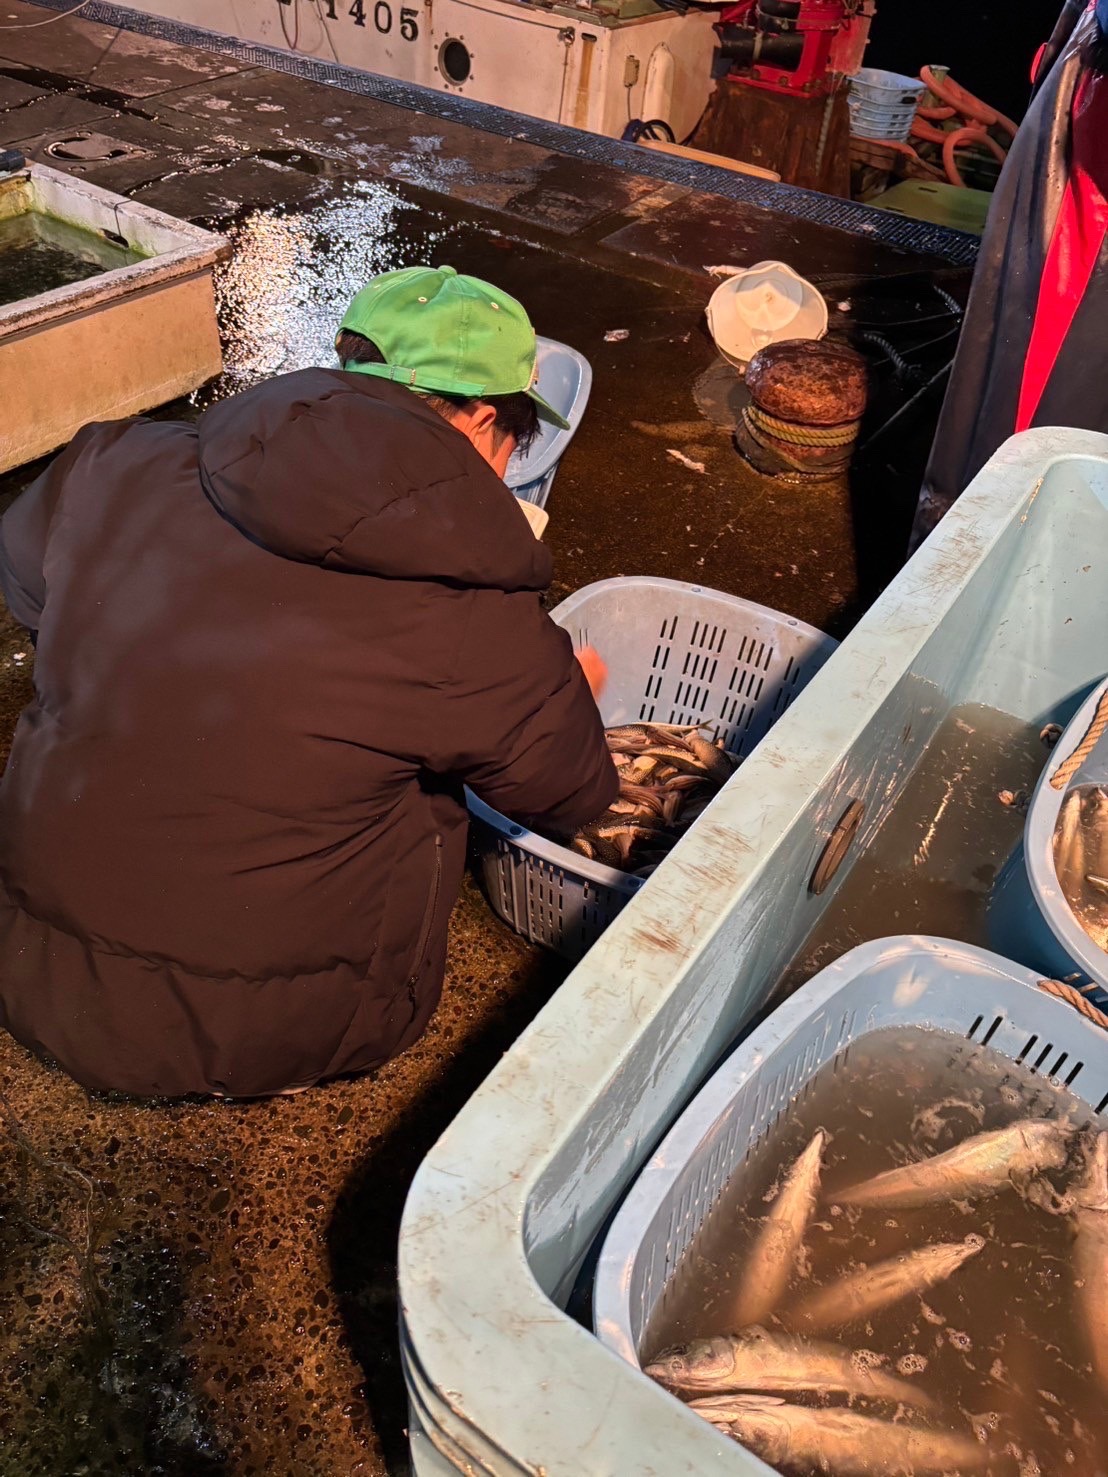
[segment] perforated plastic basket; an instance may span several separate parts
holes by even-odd
[[[943,1030],[984,1045],[1064,1085],[1099,1115],[1108,1103],[1108,1033],[1036,987],[1037,975],[981,948],[941,939],[905,936],[871,942],[850,951],[800,989],[741,1044],[685,1110],[630,1190],[605,1239],[595,1279],[594,1323],[601,1342],[637,1367],[643,1336],[654,1313],[661,1311],[677,1266],[728,1183],[741,1172],[752,1151],[822,1067],[839,1059],[850,1045],[878,1029],[912,1027]]]
[[[850,92],[852,97],[863,103],[885,106],[909,105],[915,108],[925,89],[925,84],[920,78],[876,68],[862,67],[850,78]]]
[[[592,372],[588,361],[574,349],[555,341],[539,337],[537,341],[537,389],[551,406],[570,422],[569,430],[556,427],[550,421],[540,420],[540,431],[526,454],[514,453],[509,462],[504,481],[518,498],[545,507],[561,457],[579,426],[591,392]]]
[[[600,705],[606,726],[637,721],[706,723],[705,736],[722,737],[729,752],[744,760],[837,646],[831,637],[788,616],[734,596],[663,578],[623,577],[587,585],[556,607],[551,617],[571,634],[575,647],[594,645],[608,664],[609,680]],[[489,898],[498,915],[525,937],[574,959],[581,957],[644,882],[581,856],[516,824],[469,794],[474,845]]]
[[[877,140],[903,142],[907,137],[925,86],[919,79],[874,68],[862,68],[851,78],[848,100],[852,134]]]

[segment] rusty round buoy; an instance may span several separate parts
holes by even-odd
[[[752,402],[745,408],[735,434],[739,450],[756,470],[769,475],[813,480],[835,476],[849,464],[867,399],[866,360],[846,344],[825,341],[797,340],[766,346],[751,359],[744,377]]]

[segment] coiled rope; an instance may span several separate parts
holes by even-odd
[[[1108,727],[1108,691],[1102,694],[1089,727],[1084,737],[1071,754],[1060,764],[1050,780],[1051,788],[1062,789],[1066,787],[1073,776],[1085,761]]]
[[[833,448],[849,446],[857,437],[860,420],[855,420],[831,427],[804,425],[774,417],[755,405],[744,408],[744,416],[748,428],[753,432],[758,432],[789,444],[806,447],[820,447]]]
[[[1038,981],[1038,989],[1059,998],[1070,1004],[1089,1020],[1103,1029],[1108,1030],[1108,1016],[1098,1008],[1078,989],[1061,981],[1051,979]]]

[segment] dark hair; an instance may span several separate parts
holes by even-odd
[[[464,396],[421,392],[422,398],[445,418],[450,419],[453,411],[482,403],[490,404],[495,409],[494,434],[499,444],[509,436],[514,437],[516,447],[525,453],[529,449],[540,429],[537,407],[530,397],[522,392],[479,400]],[[376,343],[353,331],[343,328],[336,338],[335,349],[341,364],[358,363],[387,363]]]

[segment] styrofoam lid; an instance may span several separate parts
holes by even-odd
[[[720,353],[733,364],[744,367],[758,350],[770,344],[788,339],[819,339],[826,333],[828,318],[826,303],[818,291],[785,263],[767,261],[736,273],[721,284],[712,295],[706,310],[709,329]]]

